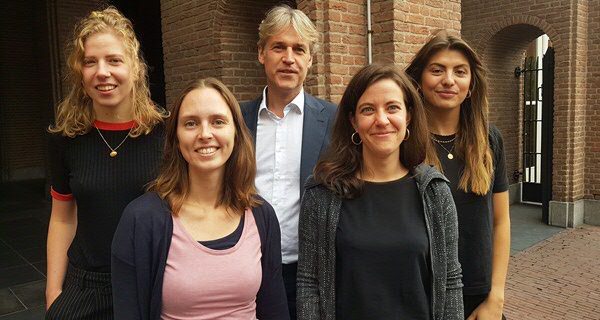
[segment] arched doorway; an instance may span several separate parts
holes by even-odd
[[[540,57],[536,59],[538,51],[531,48],[537,38],[546,32],[539,27],[529,24],[514,24],[503,27],[491,36],[486,46],[482,51],[486,65],[490,71],[490,123],[497,125],[503,133],[507,160],[507,170],[511,184],[511,202],[527,201],[542,204],[541,219],[547,224],[549,203],[552,198],[552,167],[552,149],[551,144],[553,136],[552,102],[554,98],[553,85],[553,63],[546,66],[547,72],[543,72],[542,56],[546,52],[541,52]],[[550,61],[550,55],[546,61]]]
[[[544,222],[548,223],[549,214],[548,210],[552,189],[552,151],[553,137],[552,130],[554,102],[554,48],[548,46],[548,35],[542,35],[532,42],[526,51],[523,66],[515,68],[515,76],[522,77],[521,97],[522,123],[522,168],[520,172],[522,176],[522,186],[521,201],[542,204],[542,218]]]

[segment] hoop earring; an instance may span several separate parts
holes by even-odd
[[[420,86],[416,86],[417,91],[419,95],[419,96],[423,97],[423,93]]]
[[[467,95],[465,99],[466,99],[470,98],[472,94],[470,89],[469,88]]]
[[[406,130],[406,134],[404,139],[402,140],[404,141],[408,140],[410,136],[410,132],[408,128]]]
[[[359,138],[359,142],[357,142],[355,141],[355,137],[357,134],[357,132],[354,132],[351,136],[351,140],[354,145],[358,145],[357,146],[362,144],[362,139],[361,141],[360,136],[358,136]]]

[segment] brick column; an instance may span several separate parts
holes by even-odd
[[[437,0],[424,2],[415,0],[400,1],[386,0],[372,0],[373,42],[373,62],[396,63],[404,67],[409,63],[413,56],[421,47],[432,32],[439,29],[447,29],[450,33],[459,34],[461,29],[460,21],[461,17],[460,1],[445,1]]]
[[[551,216],[562,219],[559,225],[572,226],[583,222],[588,210],[584,208],[583,198],[594,198],[591,186],[600,185],[595,175],[597,166],[586,165],[586,159],[591,159],[586,153],[590,140],[585,137],[599,129],[588,125],[589,115],[599,102],[590,99],[588,74],[590,51],[596,49],[589,41],[591,35],[597,32],[588,33],[589,28],[597,29],[599,21],[591,19],[590,13],[599,11],[588,8],[600,8],[598,0],[587,2],[545,2],[534,5],[529,1],[523,0],[518,1],[502,0],[498,1],[492,6],[473,0],[463,0],[463,29],[465,38],[469,40],[483,56],[494,77],[510,77],[506,70],[498,68],[499,64],[493,63],[494,59],[510,60],[521,59],[527,43],[543,33],[548,34],[556,51],[555,58],[554,132],[552,190]],[[503,112],[507,107],[496,103],[494,98],[492,110],[496,117],[518,119],[518,113],[508,114]],[[510,93],[514,89],[507,89],[499,81],[490,85],[497,89],[491,91],[491,97]],[[508,127],[502,128],[510,144],[518,142],[517,132]],[[512,99],[513,110],[518,110],[518,96]],[[591,76],[589,81],[597,81],[598,77]],[[508,157],[514,159],[521,156],[512,154]]]
[[[357,71],[366,64],[366,26],[365,5],[363,0],[341,1],[314,1],[304,0],[298,2],[298,8],[307,14],[315,24],[322,37],[319,50],[314,57],[312,70],[307,78],[306,87],[308,91],[317,96],[337,103],[341,97],[346,85]]]

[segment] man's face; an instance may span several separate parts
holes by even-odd
[[[283,93],[298,94],[302,87],[308,71],[312,64],[312,56],[309,48],[309,44],[300,37],[292,26],[268,38],[264,46],[258,48],[258,58],[260,63],[264,65],[269,91],[274,90]]]

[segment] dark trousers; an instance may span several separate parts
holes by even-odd
[[[464,313],[464,318],[467,319],[476,308],[483,302],[484,302],[487,297],[487,294],[484,294],[480,295],[463,295]],[[503,313],[502,318],[503,320],[507,320],[506,319]]]
[[[75,319],[98,320],[110,320],[114,319],[113,312],[112,299],[111,280],[110,273],[103,273],[91,272],[75,268],[69,265],[63,286],[63,291],[52,304],[46,313],[46,319],[75,320]]]
[[[296,320],[296,282],[298,262],[295,263],[287,264],[282,264],[282,271],[284,283],[285,288],[287,297],[289,311],[291,320]]]

